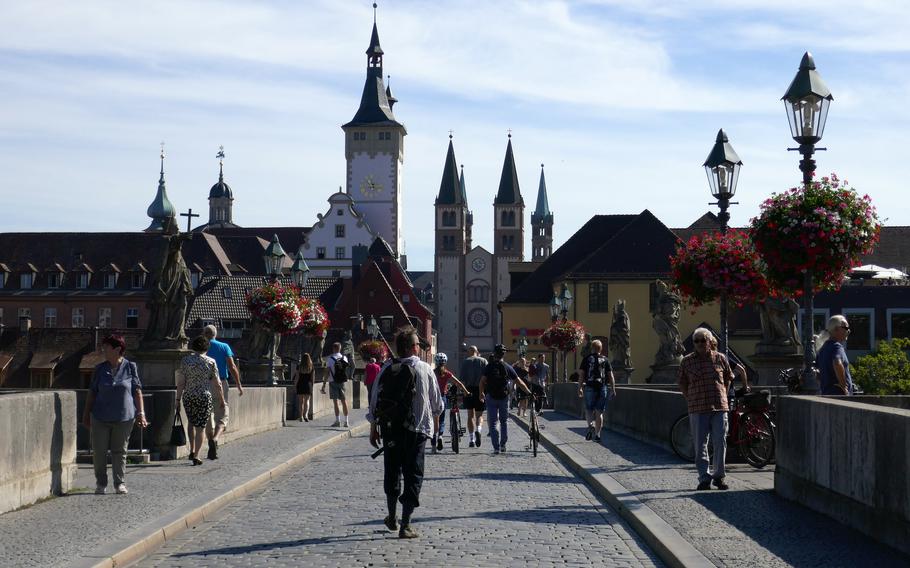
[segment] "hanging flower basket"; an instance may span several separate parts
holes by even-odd
[[[750,235],[757,251],[767,267],[766,274],[770,285],[779,295],[802,296],[804,274],[810,273],[814,281],[814,292],[839,288],[848,271],[861,263],[862,257],[872,252],[879,239],[881,223],[868,195],[860,197],[845,181],[832,174],[804,188],[795,188],[783,193],[773,195],[762,204],[760,215],[751,222]]]
[[[375,358],[377,362],[383,361],[388,356],[388,350],[384,342],[379,340],[366,340],[359,344],[358,350],[365,361],[371,358]]]
[[[586,331],[584,327],[580,322],[572,320],[568,320],[563,322],[558,322],[553,324],[542,333],[541,340],[544,345],[551,349],[559,351],[574,351],[584,343],[586,335]]]
[[[247,307],[252,317],[273,332],[282,334],[301,333],[308,335],[322,335],[329,326],[329,319],[319,300],[302,297],[299,288],[295,286],[286,287],[277,281],[268,283],[247,293],[246,300]]]
[[[761,261],[747,233],[740,230],[731,229],[726,232],[707,233],[691,237],[688,242],[679,245],[671,260],[673,282],[688,303],[697,306],[717,300],[722,292],[726,292],[729,300],[740,306],[761,300],[767,296],[768,288]]]

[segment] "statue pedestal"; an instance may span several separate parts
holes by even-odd
[[[137,364],[139,375],[143,388],[153,387],[162,388],[176,388],[176,372],[182,359],[192,352],[185,349],[160,349],[158,350],[141,350],[131,353],[128,358]]]
[[[613,367],[614,378],[617,384],[629,384],[631,381],[631,376],[635,368],[627,367],[629,368]]]
[[[802,368],[803,364],[803,356],[799,353],[781,353],[777,354],[763,353],[758,353],[759,349],[750,359],[751,366],[754,368],[758,375],[758,379],[757,384],[761,386],[774,386],[779,384],[779,371],[786,368]]]
[[[658,366],[651,365],[652,374],[647,382],[651,384],[677,384],[678,380],[678,372],[680,365],[677,363]]]
[[[266,359],[248,362],[242,365],[241,371],[242,375],[242,381],[244,385],[271,386],[282,381],[284,376],[285,365],[277,358],[272,366],[267,359]],[[274,373],[274,381],[271,373],[272,369]]]

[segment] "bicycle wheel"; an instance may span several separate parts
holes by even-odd
[[[689,462],[695,462],[694,442],[688,415],[683,415],[675,422],[671,428],[670,435],[670,442],[673,450],[679,458]]]
[[[770,463],[774,456],[775,444],[775,437],[771,421],[768,415],[762,412],[754,411],[748,411],[740,417],[738,437],[738,448],[744,460],[752,466],[759,469]]]
[[[540,436],[538,423],[536,415],[533,411],[533,408],[532,408],[530,428],[529,430],[532,452],[534,457],[536,457],[538,452],[538,445]]]
[[[453,408],[451,412],[450,424],[451,432],[451,441],[452,451],[457,454],[459,451],[460,427],[460,416],[457,410]]]

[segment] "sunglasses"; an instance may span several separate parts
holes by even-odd
[[[852,330],[851,329],[849,325],[842,325],[840,327],[848,331]]]
[[[698,344],[699,343],[707,343],[707,340],[705,339],[694,339],[693,342],[694,343]]]

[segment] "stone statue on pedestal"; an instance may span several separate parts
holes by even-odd
[[[790,354],[797,353],[801,345],[796,320],[799,308],[798,303],[789,298],[776,298],[770,297],[758,305],[761,324],[762,338],[757,346],[756,353],[761,354]]]
[[[253,321],[247,355],[251,361],[260,360],[267,360],[274,357],[277,351],[280,341],[280,335],[274,332],[259,321],[254,319]]]
[[[193,237],[191,233],[179,234],[175,218],[171,217],[165,220],[159,259],[151,278],[150,295],[147,305],[150,311],[150,319],[140,347],[144,350],[167,349],[185,349],[188,341],[184,331],[188,301],[193,292],[189,272],[181,252],[183,242]]]
[[[609,342],[609,352],[611,359],[611,365],[615,368],[631,368],[630,332],[630,319],[628,314],[625,309],[625,301],[620,299],[615,304]]]
[[[678,327],[681,299],[666,283],[656,280],[657,295],[653,315],[652,326],[658,336],[660,343],[652,368],[654,372],[651,381],[675,381],[676,370],[685,351],[680,336]]]
[[[353,378],[355,362],[355,350],[352,338],[352,332],[349,330],[345,330],[341,344],[342,346],[341,353],[348,359],[349,365],[346,372],[349,379]]]

